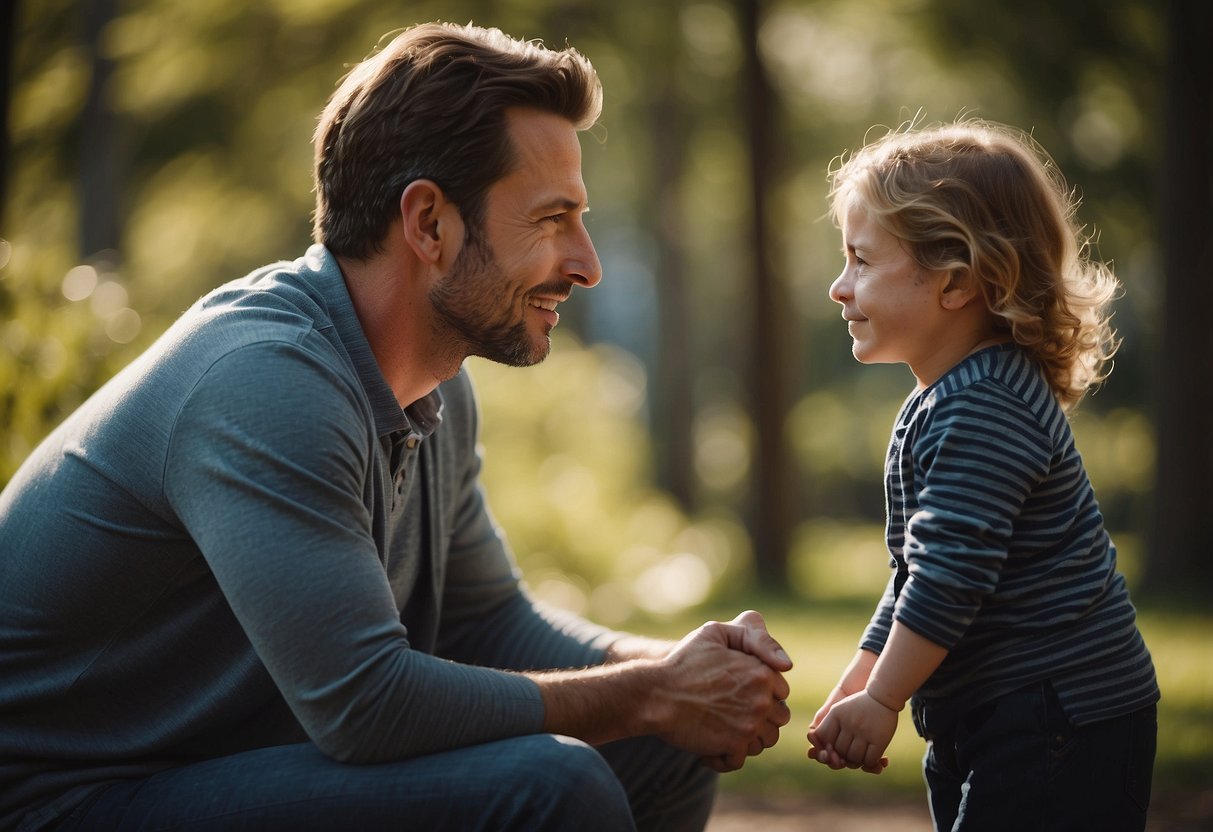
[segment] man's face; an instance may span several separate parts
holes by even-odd
[[[574,285],[593,287],[601,278],[601,267],[583,221],[588,202],[581,173],[581,152],[576,129],[564,118],[530,109],[519,109],[509,112],[507,122],[517,161],[513,170],[490,188],[486,199],[483,224],[464,244],[449,273],[430,290],[430,300],[439,321],[462,342],[465,352],[515,367],[541,362],[550,351],[550,332],[558,321],[557,304],[567,299]]]

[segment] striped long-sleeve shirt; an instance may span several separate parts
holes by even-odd
[[[1160,697],[1151,658],[1139,632],[1123,575],[1116,570],[1116,554],[1064,414],[1035,365],[1014,345],[1002,345],[972,354],[930,387],[915,391],[903,404],[895,424],[886,461],[887,540],[894,572],[860,646],[881,653],[893,620],[950,651],[946,659],[915,696],[921,701],[962,700],[974,706],[1034,681],[1050,679],[1072,723],[1080,725],[1126,713],[1155,702]]]

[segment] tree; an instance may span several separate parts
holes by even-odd
[[[1166,142],[1163,163],[1161,221],[1165,277],[1161,333],[1155,372],[1157,459],[1154,513],[1145,572],[1145,589],[1154,593],[1199,594],[1202,599],[1213,586],[1213,562],[1207,554],[1208,520],[1213,514],[1213,413],[1207,403],[1208,387],[1213,378],[1213,332],[1206,320],[1213,303],[1213,55],[1207,41],[1213,29],[1213,7],[1204,0],[1172,0],[1169,6],[1168,38],[1169,58],[1166,74]]]
[[[750,515],[748,524],[752,538],[759,581],[770,586],[786,586],[787,553],[791,538],[792,518],[791,477],[787,462],[789,455],[785,439],[788,392],[785,355],[787,342],[785,317],[788,306],[770,261],[771,245],[768,202],[774,175],[773,163],[775,146],[774,97],[762,58],[759,37],[762,20],[762,0],[739,0],[743,50],[743,122],[747,129],[751,203],[751,295],[753,302],[748,375],[755,441]]]
[[[17,0],[0,3],[0,230],[4,225],[8,177],[8,164],[10,155],[8,121],[9,113],[9,103],[13,82],[13,54],[16,43],[15,33]]]
[[[102,44],[105,28],[113,19],[116,11],[115,0],[89,0],[84,15],[84,38],[90,54],[91,73],[86,101],[81,117],[80,148],[80,228],[79,253],[86,260],[105,251],[107,257],[115,256],[120,248],[122,232],[122,217],[120,202],[124,181],[124,167],[120,162],[124,148],[119,118],[111,106],[111,79],[115,65]]]
[[[658,481],[687,509],[693,508],[695,503],[693,463],[693,410],[688,404],[693,401],[693,365],[689,348],[690,344],[685,259],[682,248],[685,229],[682,184],[687,143],[685,118],[680,100],[679,73],[654,67],[654,75],[659,79],[653,88],[650,109],[654,198],[648,201],[656,211],[658,326],[658,354],[657,383],[652,387],[655,442],[658,453]],[[651,52],[676,65],[680,51],[676,40],[663,56],[657,49]]]

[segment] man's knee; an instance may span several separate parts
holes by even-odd
[[[597,830],[628,830],[634,828],[627,795],[611,767],[595,749],[576,739],[552,735],[538,735],[517,740],[509,770],[509,789],[503,789],[502,799],[511,801],[521,828]]]
[[[641,830],[652,829],[687,831],[704,829],[711,812],[715,797],[717,781],[717,773],[704,765],[698,756],[678,749],[654,737],[635,737],[606,744],[598,750],[609,763],[628,794],[636,826]]]

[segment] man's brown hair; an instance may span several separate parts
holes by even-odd
[[[571,47],[557,52],[534,42],[518,41],[495,29],[432,22],[407,29],[349,72],[322,112],[314,137],[316,206],[313,237],[335,254],[364,260],[379,251],[406,185],[418,179],[432,179],[459,208],[470,237],[480,228],[487,189],[512,169],[515,159],[507,128],[506,111],[514,107],[533,108],[567,118],[578,130],[591,127],[601,112],[602,92],[597,74],[587,59]]]

